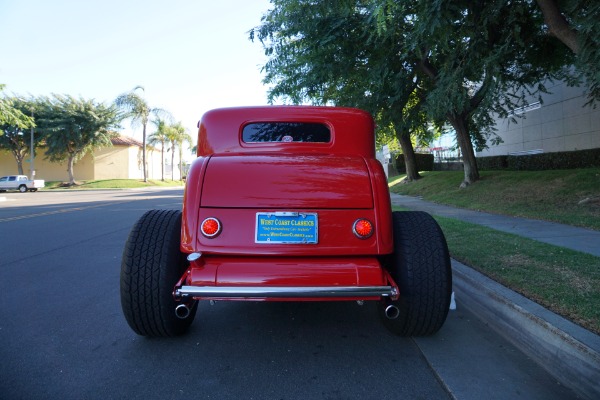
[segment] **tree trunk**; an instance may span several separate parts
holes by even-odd
[[[463,155],[464,180],[459,187],[464,188],[473,183],[479,180],[479,173],[468,126],[467,114],[452,114],[447,115],[447,120],[451,123],[455,130],[458,144]],[[438,79],[438,74],[427,58],[418,61],[418,67],[436,84]],[[475,96],[470,100],[470,107],[471,111],[475,109],[482,100],[485,93],[489,88],[491,81],[486,78],[486,80]]]
[[[24,156],[20,154],[21,153],[15,150],[12,150],[13,155],[16,161],[18,169],[18,174],[20,175],[24,175],[23,170],[23,160]]]
[[[175,147],[173,143],[172,145],[171,151],[172,153],[171,161],[172,171],[172,181],[174,181],[174,157]]]
[[[161,152],[161,181],[165,182],[164,181],[164,142],[162,143]]]
[[[17,164],[17,168],[19,175],[25,175],[23,172],[23,160],[25,156],[20,150],[16,149],[11,149],[10,151],[15,159],[15,161]]]
[[[573,53],[578,54],[580,49],[577,40],[577,31],[571,28],[571,27],[560,11],[556,0],[536,0],[544,18],[544,21],[547,25],[551,34],[553,35],[573,51]]]
[[[467,118],[462,114],[460,115],[452,115],[448,117],[448,119],[456,131],[456,136],[463,158],[464,180],[459,187],[464,188],[480,179],[477,163],[471,140]]]
[[[181,182],[183,179],[183,164],[182,159],[183,153],[181,145],[179,148],[179,164],[180,178]]]
[[[67,166],[68,164],[67,172],[68,170],[69,182],[69,186],[71,186],[75,185],[75,181],[73,172],[74,162],[74,157],[71,155],[69,155],[68,161]]]
[[[146,157],[146,125],[144,122],[143,127],[143,149],[142,154],[143,174],[143,181],[147,183],[147,178]]]
[[[409,133],[404,131],[400,132],[396,129],[398,141],[399,140],[404,157],[403,156],[404,160],[406,172],[406,176],[405,181],[409,182],[420,179],[421,177],[418,172],[416,161],[415,153],[412,144]]]

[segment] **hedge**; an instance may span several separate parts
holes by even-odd
[[[508,167],[508,155],[500,155],[499,156],[477,157],[477,163],[479,170],[506,170]]]
[[[415,153],[416,162],[417,166],[417,171],[433,171],[434,165],[434,155],[432,154]],[[404,154],[398,154],[396,161],[396,167],[399,174],[403,174],[406,173],[404,158]]]
[[[508,155],[484,157],[477,158],[478,166],[480,170],[544,170],[567,169],[585,168],[594,167],[600,167],[600,148],[584,150],[564,152],[545,153],[526,155]]]

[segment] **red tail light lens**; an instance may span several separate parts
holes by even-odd
[[[210,217],[205,219],[201,224],[200,230],[203,235],[208,238],[213,238],[219,235],[222,229],[222,225],[218,219]]]
[[[353,223],[353,232],[358,238],[363,239],[367,239],[373,234],[374,228],[373,224],[369,221],[365,219],[359,219]]]

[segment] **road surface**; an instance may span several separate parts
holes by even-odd
[[[446,325],[434,337],[415,339],[394,337],[380,324],[373,304],[339,303],[284,303],[218,302],[214,305],[201,301],[196,319],[187,335],[170,339],[149,339],[137,336],[127,325],[121,311],[119,295],[119,277],[121,253],[131,225],[149,208],[180,209],[183,191],[178,188],[110,191],[3,193],[0,210],[0,399],[385,399],[512,399],[519,398],[559,399],[572,398],[574,394],[556,383],[540,368],[475,318],[461,309],[451,311]]]

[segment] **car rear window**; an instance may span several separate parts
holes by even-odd
[[[242,137],[244,142],[249,143],[272,142],[298,142],[321,143],[328,143],[331,139],[331,133],[328,126],[320,123],[290,122],[264,122],[262,123],[251,123],[243,127]]]

